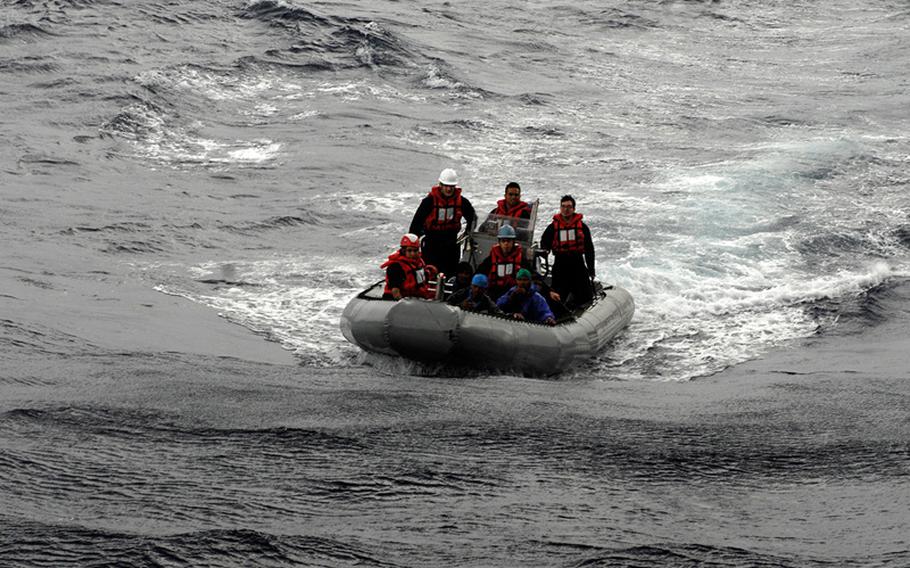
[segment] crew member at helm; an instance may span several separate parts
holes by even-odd
[[[529,263],[524,259],[522,245],[516,242],[516,233],[512,226],[506,224],[500,227],[498,234],[498,243],[492,246],[489,254],[477,267],[477,273],[487,275],[488,281],[488,293],[491,298],[497,299],[516,284],[515,276],[521,268],[529,268]]]
[[[434,265],[442,272],[448,275],[454,274],[460,255],[457,238],[462,226],[463,218],[468,230],[473,230],[476,217],[475,210],[467,198],[462,195],[462,190],[458,185],[457,174],[454,169],[446,168],[439,175],[438,184],[432,187],[429,193],[421,202],[414,215],[408,232],[422,237],[422,253],[427,263]]]
[[[552,272],[552,282],[550,298],[558,302],[562,301],[571,308],[587,305],[593,298],[593,281],[595,274],[595,253],[589,228],[582,220],[583,216],[575,211],[575,199],[570,195],[564,195],[560,201],[560,212],[553,217],[553,221],[545,230],[540,241],[540,247],[553,252],[555,257]]]
[[[497,207],[490,212],[492,214],[519,219],[530,219],[531,211],[531,206],[527,203],[521,200],[521,187],[517,182],[509,181],[505,188],[504,198],[497,201]]]
[[[429,281],[435,272],[435,267],[426,265],[421,256],[420,249],[420,239],[415,234],[407,233],[401,238],[400,249],[388,257],[387,261],[380,266],[386,270],[385,286],[382,299],[392,299],[397,300],[408,297],[433,298],[428,288]]]

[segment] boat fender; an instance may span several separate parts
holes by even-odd
[[[445,359],[457,344],[460,319],[458,310],[444,303],[419,299],[405,299],[398,302],[389,311],[385,321],[385,331],[390,347],[403,356],[421,361],[437,361]]]

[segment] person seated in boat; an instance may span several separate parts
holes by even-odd
[[[475,274],[472,279],[469,287],[458,291],[449,298],[447,303],[460,308],[466,311],[491,314],[492,315],[503,315],[503,313],[486,293],[488,282],[487,277],[482,274]]]
[[[553,221],[545,230],[540,239],[540,248],[554,253],[554,261],[552,271],[552,289],[550,293],[551,299],[564,303],[571,308],[587,305],[593,300],[593,281],[595,273],[595,253],[589,228],[582,220],[583,216],[575,211],[576,200],[570,195],[564,195],[560,201],[560,212],[553,217]]]
[[[462,190],[458,185],[457,172],[450,168],[446,168],[439,175],[438,184],[433,186],[427,196],[423,198],[412,219],[408,232],[422,237],[422,253],[427,263],[432,264],[447,276],[453,275],[461,255],[457,238],[464,220],[468,231],[473,230],[476,218],[475,210],[469,200],[462,195]]]
[[[516,285],[498,299],[496,303],[501,310],[515,319],[537,323],[544,323],[551,326],[556,325],[556,320],[545,299],[537,290],[537,286],[531,283],[531,272],[526,269],[520,269],[516,276]]]
[[[450,294],[453,294],[463,289],[469,288],[475,271],[470,263],[465,261],[460,261],[457,266],[455,275],[448,278],[445,284],[446,291]]]
[[[428,284],[436,271],[434,266],[425,264],[420,254],[420,240],[418,236],[408,232],[401,238],[399,250],[389,256],[387,261],[380,266],[386,270],[385,287],[383,293],[383,299],[390,300],[398,300],[409,297],[431,298],[435,295],[430,292]]]
[[[521,187],[517,182],[511,181],[505,187],[505,191],[504,198],[497,202],[497,207],[490,212],[492,214],[519,219],[530,219],[531,213],[531,206],[520,199],[521,195]]]
[[[498,243],[492,246],[489,254],[477,267],[477,273],[487,275],[489,282],[488,292],[490,296],[497,299],[516,284],[515,276],[521,268],[530,268],[530,263],[524,259],[522,246],[516,240],[516,233],[513,227],[509,225],[503,225],[498,232]]]

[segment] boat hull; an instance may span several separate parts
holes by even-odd
[[[341,316],[341,329],[347,340],[367,351],[400,356],[417,361],[432,363],[440,362],[482,369],[517,371],[528,375],[553,375],[570,368],[598,353],[629,324],[634,312],[634,302],[627,290],[612,286],[599,294],[592,306],[570,321],[551,326],[468,312],[441,302],[410,298],[395,302],[380,299],[370,295],[371,288],[350,301]]]

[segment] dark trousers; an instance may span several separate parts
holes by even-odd
[[[422,255],[423,259],[427,264],[434,265],[439,271],[444,273],[447,277],[456,275],[457,265],[460,259],[460,252],[457,240],[457,234],[453,236],[439,236],[427,233],[423,240],[422,249]]]
[[[590,303],[593,299],[593,290],[590,277],[582,254],[560,254],[555,257],[552,273],[552,288],[561,296],[563,303],[572,308],[578,307]]]

